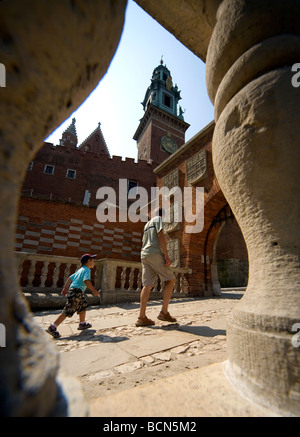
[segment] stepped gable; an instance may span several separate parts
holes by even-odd
[[[108,148],[101,129],[101,124],[99,121],[98,125],[94,131],[79,145],[78,149],[87,152],[89,152],[97,154],[106,155],[110,157],[109,149]]]

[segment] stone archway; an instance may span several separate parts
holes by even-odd
[[[254,401],[287,415],[299,415],[300,365],[298,350],[292,344],[293,326],[299,319],[299,249],[300,245],[299,220],[299,108],[300,88],[293,85],[293,65],[299,61],[300,51],[299,29],[300,17],[300,1],[218,0],[195,2],[191,0],[164,1],[138,0],[160,22],[202,59],[206,60],[208,92],[215,107],[216,125],[213,141],[213,160],[218,181],[241,227],[247,243],[250,268],[249,283],[244,297],[234,310],[228,328],[229,356],[227,374],[232,384]],[[0,17],[2,61],[6,68],[6,85],[8,92],[2,94],[0,110],[1,128],[1,184],[0,315],[7,332],[7,347],[0,350],[0,392],[2,415],[51,415],[58,395],[56,379],[57,363],[48,359],[50,348],[34,325],[20,296],[13,256],[14,228],[20,185],[29,160],[42,140],[85,99],[105,72],[117,46],[122,31],[126,1],[100,1],[36,2],[30,1],[1,1]],[[286,197],[287,186],[291,195]]]
[[[1,62],[6,66],[6,88],[1,88],[0,123],[0,141],[1,149],[0,172],[1,189],[0,194],[0,215],[1,219],[0,238],[0,321],[6,328],[6,347],[0,347],[0,416],[47,416],[55,414],[63,415],[67,413],[68,408],[57,379],[58,363],[56,352],[51,342],[33,321],[26,302],[20,292],[14,256],[14,236],[20,189],[28,164],[46,137],[76,109],[96,86],[106,72],[117,47],[122,32],[126,5],[126,0],[111,2],[100,0],[87,2],[82,0],[42,2],[2,1],[0,7],[0,34]]]
[[[237,287],[246,287],[248,280],[248,255],[246,245],[242,233],[234,216],[232,218],[228,219],[222,223],[222,226],[215,242],[214,249],[213,263],[216,263],[218,270],[218,276],[220,284],[222,288]]]
[[[225,204],[212,221],[206,236],[204,247],[204,256],[206,261],[211,260],[205,263],[205,284],[207,289],[211,289],[214,295],[221,295],[221,287],[243,287],[247,285],[248,271],[248,259],[246,246],[240,229],[228,204]]]
[[[205,277],[205,288],[211,292],[216,295],[221,295],[221,288],[220,283],[218,277],[218,272],[216,254],[217,243],[221,232],[224,226],[225,222],[233,217],[233,214],[227,202],[219,211],[212,220],[206,234],[204,245],[204,259],[205,263],[204,267]]]

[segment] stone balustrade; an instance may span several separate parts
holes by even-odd
[[[75,272],[80,266],[80,261],[76,258],[26,253],[27,252],[15,252],[18,274],[22,290],[32,309],[53,307],[60,308],[65,304],[65,297],[60,294],[63,285],[71,274]],[[105,258],[95,261],[95,269],[92,269],[91,276],[91,280],[97,290],[101,290],[101,304],[107,304],[125,301],[134,301],[139,300],[139,293],[142,287],[142,275],[141,263],[114,259]],[[182,297],[187,295],[187,291],[184,279],[186,274],[192,271],[182,268],[172,268],[177,279],[175,284],[173,297]],[[150,298],[155,299],[161,297],[162,289],[162,285],[158,279],[154,285]],[[99,298],[94,296],[89,292],[87,292],[87,297],[91,305],[99,304]]]

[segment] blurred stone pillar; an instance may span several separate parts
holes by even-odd
[[[0,416],[44,416],[70,414],[70,406],[61,389],[62,380],[57,380],[58,365],[57,354],[51,339],[34,323],[25,300],[19,290],[18,276],[14,254],[15,227],[20,189],[28,164],[42,144],[44,139],[78,107],[95,87],[106,71],[118,45],[123,27],[126,0],[111,1],[101,0],[65,0],[41,1],[5,0],[0,3],[0,61],[6,68],[6,87],[0,87],[0,188],[0,323],[5,326],[6,347],[0,347]]]
[[[215,106],[216,126],[213,139],[213,161],[216,174],[222,190],[241,228],[249,253],[249,283],[244,297],[234,309],[227,330],[229,354],[226,373],[241,395],[272,408],[282,414],[300,415],[300,349],[292,346],[293,326],[300,321],[300,269],[299,264],[300,242],[300,213],[299,200],[300,172],[300,88],[292,85],[292,66],[300,60],[300,0],[224,0],[218,9],[216,22],[210,42],[207,57],[207,86],[210,97]]]

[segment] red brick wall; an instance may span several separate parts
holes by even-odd
[[[216,259],[234,259],[247,260],[248,258],[247,248],[240,229],[236,221],[237,220],[228,220],[224,225],[220,233],[217,244],[216,251]]]
[[[98,223],[96,216],[96,208],[87,207],[22,197],[19,206],[19,215],[16,226],[16,250],[25,252],[74,257],[80,258],[82,254],[87,253],[97,254],[97,258],[114,258],[135,261],[139,261],[143,228],[144,223],[140,222],[136,223],[129,222],[125,223]]]
[[[123,161],[121,157],[115,157],[111,158],[106,155],[86,152],[82,149],[73,149],[60,146],[54,146],[46,142],[36,155],[33,161],[32,169],[27,171],[21,194],[47,200],[55,200],[73,203],[82,205],[86,189],[91,193],[89,206],[96,206],[100,203],[96,198],[96,193],[99,188],[103,186],[111,186],[118,192],[119,179],[132,179],[136,181],[150,192],[150,187],[155,185],[155,177],[153,174],[153,166],[144,161],[135,162],[133,158],[127,158]],[[45,164],[56,166],[53,175],[45,174],[44,171]],[[75,179],[70,179],[66,177],[67,168],[76,170],[76,175]]]

